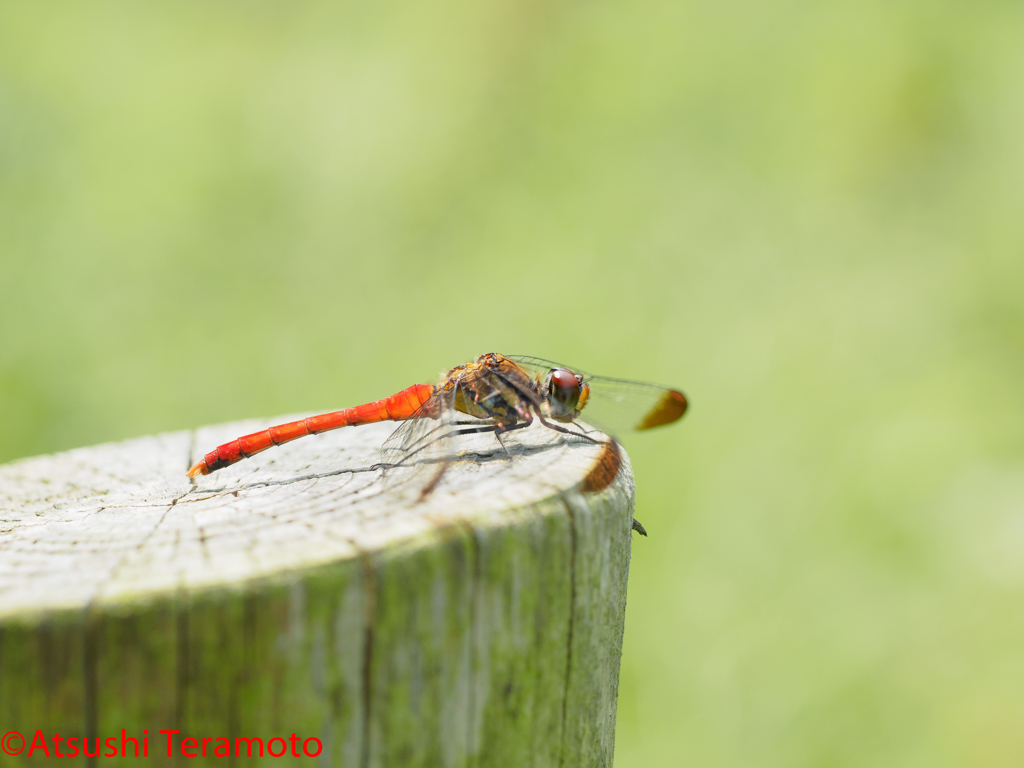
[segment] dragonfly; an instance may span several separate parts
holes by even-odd
[[[646,430],[677,422],[687,410],[688,400],[681,391],[659,385],[599,376],[536,357],[488,353],[444,373],[437,384],[415,384],[388,397],[368,403],[275,426],[236,439],[215,448],[188,470],[187,476],[207,475],[275,446],[306,436],[341,428],[391,420],[402,422],[382,446],[380,469],[386,470],[411,465],[429,456],[439,467],[433,479],[421,490],[421,500],[433,490],[457,455],[461,437],[491,433],[504,453],[508,454],[507,443],[515,432],[537,424],[575,439],[602,445],[602,451],[581,484],[582,492],[597,492],[611,485],[622,463],[617,440],[610,436],[629,430]],[[602,430],[598,437],[584,425]],[[634,528],[646,536],[642,526],[634,521]],[[586,422],[579,419],[585,410]]]

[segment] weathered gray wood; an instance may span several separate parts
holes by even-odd
[[[610,766],[631,536],[633,488],[627,459],[610,487],[594,494],[579,491],[601,449],[586,443],[568,443],[542,427],[524,432],[527,448],[510,463],[481,442],[482,457],[455,464],[432,494],[417,502],[420,484],[386,484],[372,467],[393,424],[370,425],[304,438],[191,483],[184,471],[205,450],[264,424],[251,421],[135,440],[17,462],[0,467],[0,724],[4,732],[102,738],[148,735],[151,765],[176,765],[186,758],[166,756],[165,729],[194,737],[318,738],[324,747],[320,758],[189,759],[189,765],[258,763],[351,766]],[[54,760],[37,751],[33,757],[0,755],[0,765],[49,765]],[[134,758],[103,758],[103,765],[136,764]],[[93,765],[94,760],[62,759],[61,765]]]

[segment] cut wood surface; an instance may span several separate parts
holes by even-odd
[[[610,485],[592,493],[594,466],[601,466],[602,446],[572,441],[539,426],[526,430],[510,461],[491,438],[450,469],[423,500],[421,479],[394,482],[374,467],[393,424],[367,425],[305,438],[191,482],[184,473],[206,450],[271,422],[245,422],[145,438],[24,460],[0,467],[0,731],[20,731],[30,745],[35,732],[88,739],[147,735],[151,763],[177,766],[192,747],[185,737],[208,738],[206,758],[188,758],[189,764],[254,764],[236,738],[287,739],[293,734],[319,757],[263,757],[274,764],[357,766],[601,766],[611,764],[633,509],[632,479],[626,457]],[[0,753],[0,765],[50,765],[53,757],[27,750],[16,758]],[[128,742],[128,757],[102,757],[103,765],[137,765]],[[214,756],[226,744],[244,757]]]

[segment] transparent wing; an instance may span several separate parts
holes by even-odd
[[[590,388],[590,395],[580,415],[580,419],[615,434],[631,430],[644,430],[671,423],[681,418],[687,407],[687,401],[682,392],[655,384],[587,375],[585,379]]]
[[[455,461],[467,453],[492,453],[501,448],[493,435],[493,424],[490,420],[478,418],[456,410],[455,405],[460,390],[457,385],[450,393],[440,389],[390,435],[381,447],[381,463],[385,471],[411,469]]]
[[[553,368],[557,367],[566,368],[579,375],[589,376],[589,373],[581,369],[571,366],[537,357],[516,355],[508,355],[507,357],[528,371],[538,375],[542,378]]]
[[[453,420],[454,410],[445,392],[440,389],[422,405],[391,434],[381,447],[381,462],[385,470],[421,464],[428,456],[422,455],[437,453],[432,450]]]
[[[679,419],[687,408],[686,398],[680,391],[655,384],[597,376],[583,370],[535,357],[519,356],[508,356],[530,372],[543,377],[554,367],[564,367],[583,377],[590,389],[589,397],[580,413],[579,420],[592,425],[609,434],[615,435],[634,430],[643,430],[671,423]]]

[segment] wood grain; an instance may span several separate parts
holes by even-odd
[[[612,482],[598,492],[583,493],[584,481],[601,455],[601,446],[571,441],[540,427],[527,430],[511,461],[484,435],[421,502],[422,475],[382,479],[377,452],[394,425],[371,425],[308,437],[190,482],[184,471],[210,447],[280,419],[156,436],[20,461],[0,467],[0,722],[5,730],[84,737],[150,734],[150,762],[175,766],[159,729],[181,730],[179,737],[317,737],[324,747],[317,766],[610,766],[631,537],[633,489],[628,457]],[[0,765],[48,765],[51,758],[0,755]],[[188,759],[189,765],[230,764],[213,756]],[[315,764],[310,758],[284,757],[272,764]],[[103,765],[136,764],[132,758],[104,758]]]

